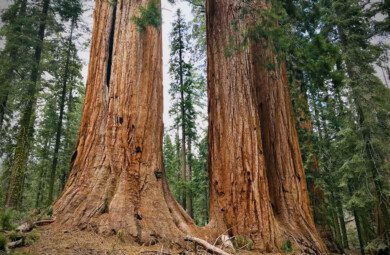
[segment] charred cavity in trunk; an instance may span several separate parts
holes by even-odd
[[[108,89],[110,86],[111,75],[112,67],[113,55],[115,30],[116,18],[117,7],[117,3],[114,3],[113,6],[112,16],[110,32],[109,36],[108,47],[108,57],[106,75],[106,85]]]

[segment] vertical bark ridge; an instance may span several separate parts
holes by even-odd
[[[275,216],[284,228],[284,231],[300,245],[305,251],[317,253],[326,253],[326,249],[316,230],[313,219],[308,196],[306,180],[299,146],[298,139],[288,87],[287,73],[284,64],[279,63],[274,52],[270,46],[266,47],[256,46],[255,52],[257,52],[255,77],[257,90],[257,95],[259,99],[260,119],[262,126],[263,143],[270,193]],[[273,71],[268,69],[269,64],[275,67]]]
[[[226,50],[232,40],[237,43],[242,39],[237,31],[244,28],[245,22],[238,19],[240,4],[233,0],[208,0],[207,6],[208,74],[209,108],[209,152],[210,200],[210,226],[227,231],[232,236],[243,236],[254,241],[256,248],[266,252],[277,251],[281,242],[278,227],[272,213],[269,194],[262,143],[260,122],[257,104],[256,92],[252,78],[254,74],[253,55],[249,47],[228,57],[226,55]],[[237,27],[233,28],[231,23],[237,19]]]

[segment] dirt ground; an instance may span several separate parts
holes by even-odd
[[[38,228],[39,238],[33,245],[15,250],[17,251],[26,253],[29,255],[168,255],[181,254],[185,255],[200,254],[198,255],[209,254],[206,252],[198,249],[198,252],[194,252],[194,245],[189,243],[187,247],[180,248],[176,245],[172,244],[160,244],[152,246],[141,246],[131,241],[126,240],[122,240],[117,236],[108,237],[102,236],[92,232],[82,231],[74,231],[60,230],[50,226]],[[246,255],[260,254],[257,252],[241,251],[233,254]]]
[[[196,253],[194,250],[194,245],[189,243],[186,247],[179,247],[174,244],[159,244],[152,246],[141,246],[129,240],[124,240],[117,236],[105,237],[92,232],[84,231],[70,231],[56,228],[55,226],[38,227],[39,239],[35,243],[30,246],[17,249],[16,251],[28,254],[29,255],[177,255],[204,255],[210,254],[200,249]],[[231,254],[238,255],[260,255],[261,253],[254,251],[240,251],[232,252],[231,250]],[[346,255],[355,255],[359,253],[348,251]],[[275,255],[279,254],[271,254]]]

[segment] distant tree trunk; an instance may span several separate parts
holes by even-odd
[[[37,42],[34,55],[30,81],[29,82],[26,93],[28,96],[25,103],[20,122],[15,152],[14,161],[11,167],[11,172],[6,201],[6,206],[11,208],[20,209],[23,194],[25,173],[27,160],[28,160],[30,143],[33,138],[33,128],[35,109],[37,98],[37,92],[38,82],[40,78],[40,65],[43,47],[43,42],[45,35],[47,21],[50,3],[50,0],[42,0],[42,10],[39,23]]]
[[[35,208],[39,208],[42,206],[42,202],[44,198],[44,188],[46,180],[46,168],[44,167],[40,167],[39,172],[39,176],[36,193]],[[48,155],[49,153],[50,141],[50,137],[46,136],[45,139],[42,156]]]
[[[360,79],[360,73],[357,73],[352,62],[348,60],[345,63],[346,68],[346,72],[352,81],[351,87],[351,91],[354,105],[355,104],[358,120],[359,129],[361,132],[365,145],[365,150],[369,163],[374,185],[378,203],[381,213],[379,216],[384,218],[382,220],[385,226],[383,235],[385,244],[389,245],[390,231],[390,215],[388,205],[388,200],[389,200],[384,191],[383,182],[380,177],[381,173],[380,165],[384,162],[383,156],[376,152],[373,143],[372,134],[371,128],[366,123],[366,119],[365,112],[361,104],[359,96],[358,88],[356,86]],[[348,39],[343,27],[338,26],[338,30],[340,37],[341,42],[345,48],[349,47]],[[369,112],[372,109],[368,109]]]
[[[338,195],[335,202],[336,202],[337,212],[339,218],[341,230],[343,247],[344,248],[348,249],[349,248],[347,231],[346,226],[343,207],[341,199],[339,195]]]
[[[179,161],[180,160],[181,154],[180,143],[181,145],[180,134],[180,129],[178,125],[176,128],[175,140],[176,150],[176,157]],[[176,169],[176,179],[178,183],[179,183],[182,177],[181,172],[180,164],[177,165],[178,169]],[[181,198],[182,194],[179,194],[179,202],[183,201],[182,200]]]
[[[364,246],[365,248],[365,243],[363,237],[362,228],[358,212],[355,206],[353,206],[352,211],[354,217],[359,243],[361,254],[361,255],[365,255],[365,251]],[[349,194],[352,198],[353,194],[352,184],[348,183],[348,188]]]
[[[336,243],[338,250],[340,250],[342,254],[343,252],[342,237],[341,232],[341,228],[338,216],[336,211],[335,208],[332,208],[331,211],[332,212],[333,226],[334,235],[336,240]]]
[[[184,82],[183,63],[183,55],[182,51],[183,47],[183,41],[181,35],[181,31],[179,27],[179,36],[180,40],[179,43],[179,65],[180,87],[180,101],[181,123],[181,154],[180,158],[181,158],[180,164],[181,168],[181,178],[183,183],[187,183],[187,141],[186,122],[185,117],[186,113],[185,108]],[[182,196],[182,205],[184,209],[187,209],[187,193],[189,192],[184,188]]]
[[[186,223],[191,221],[174,201],[169,191],[164,173],[162,150],[163,139],[162,60],[161,34],[160,29],[149,26],[142,33],[132,21],[132,17],[139,15],[139,7],[148,5],[149,0],[118,0],[113,4],[105,0],[96,0],[94,23],[89,70],[83,114],[77,148],[73,158],[71,173],[63,193],[54,205],[54,216],[58,225],[94,230],[100,233],[115,234],[119,231],[141,243],[152,244],[161,239],[169,238],[175,240],[183,236],[182,230],[186,232]]]
[[[188,183],[191,183],[192,179],[192,143],[191,139],[188,139],[188,152],[187,168],[186,179]],[[188,214],[191,218],[194,218],[193,206],[192,191],[190,188],[186,193],[187,198],[186,199],[186,210]]]
[[[53,202],[54,188],[56,173],[58,161],[58,156],[61,143],[62,132],[63,128],[63,122],[65,106],[67,87],[69,76],[70,69],[69,71],[71,56],[71,49],[73,38],[73,34],[76,21],[73,19],[71,23],[71,29],[70,34],[68,38],[68,47],[66,55],[66,61],[64,69],[64,73],[63,78],[61,94],[59,105],[59,111],[60,109],[56,130],[56,137],[55,141],[53,158],[51,168],[49,182],[48,196],[47,205],[49,205]]]
[[[65,147],[64,151],[69,152],[69,151],[74,149],[75,148],[71,148],[70,138],[69,136],[70,128],[71,128],[69,123],[70,121],[70,115],[68,115],[72,112],[73,106],[73,89],[71,86],[68,93],[67,104],[68,113],[67,120],[67,125],[65,133],[67,137],[65,139],[65,143],[64,147]],[[60,183],[58,193],[60,194],[63,190],[65,186],[68,177],[68,173],[69,169],[63,168],[60,176]]]

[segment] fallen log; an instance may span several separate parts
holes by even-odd
[[[202,239],[201,239],[194,237],[188,236],[185,238],[185,242],[186,241],[192,242],[201,246],[206,249],[206,251],[212,254],[221,255],[232,255],[215,246]]]
[[[35,227],[42,226],[50,224],[54,222],[54,220],[40,220],[42,221],[30,222],[26,222],[21,225],[18,227],[16,229],[17,232],[21,232],[24,233],[32,231]]]

